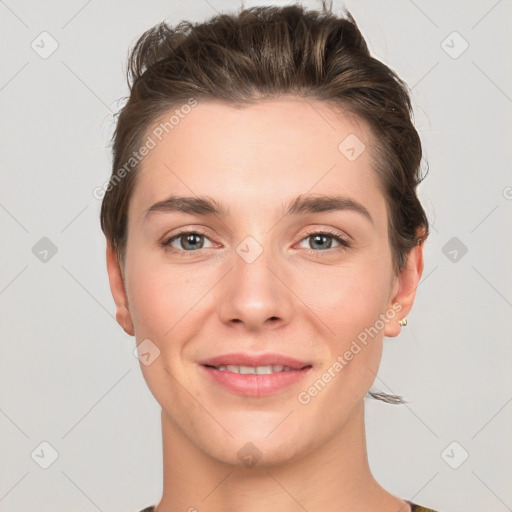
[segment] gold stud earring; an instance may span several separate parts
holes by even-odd
[[[398,321],[399,325],[403,327],[407,325],[407,319],[405,318],[403,319]]]

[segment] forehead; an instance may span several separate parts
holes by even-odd
[[[252,206],[256,209],[263,202],[281,204],[286,197],[294,197],[300,194],[337,192],[365,198],[373,209],[383,205],[375,172],[372,168],[372,138],[366,123],[337,106],[317,100],[287,97],[274,100],[267,100],[239,108],[216,102],[201,102],[180,116],[173,115],[179,107],[167,112],[149,128],[147,134],[155,145],[141,163],[136,185],[130,203],[131,217],[138,218],[145,209],[169,195],[206,195],[246,210]]]

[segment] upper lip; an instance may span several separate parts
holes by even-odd
[[[307,366],[311,366],[311,363],[280,354],[270,353],[260,354],[238,353],[229,353],[199,361],[199,363],[203,365],[216,366],[235,365],[240,366],[250,366],[255,367],[259,366],[280,365],[286,366],[295,369],[299,370]]]

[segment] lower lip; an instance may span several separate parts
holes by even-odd
[[[298,370],[259,375],[255,374],[244,374],[228,371],[221,371],[211,367],[200,365],[207,373],[213,381],[217,383],[224,388],[235,393],[253,397],[262,397],[275,394],[297,383],[310,373],[311,367]]]

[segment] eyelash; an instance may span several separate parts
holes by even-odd
[[[314,230],[309,231],[300,241],[301,242],[315,235],[323,235],[332,238],[339,243],[338,247],[322,250],[307,249],[307,251],[317,254],[326,253],[330,253],[334,250],[340,250],[344,251],[351,248],[353,246],[349,241],[342,237],[335,231],[329,229],[325,229],[320,231]],[[182,231],[163,241],[160,245],[165,249],[177,253],[181,256],[187,256],[187,254],[200,252],[202,249],[194,250],[183,250],[172,247],[170,245],[174,240],[178,239],[184,235],[190,235],[192,234],[202,236],[209,239],[206,233],[199,230],[193,230],[189,231]]]

